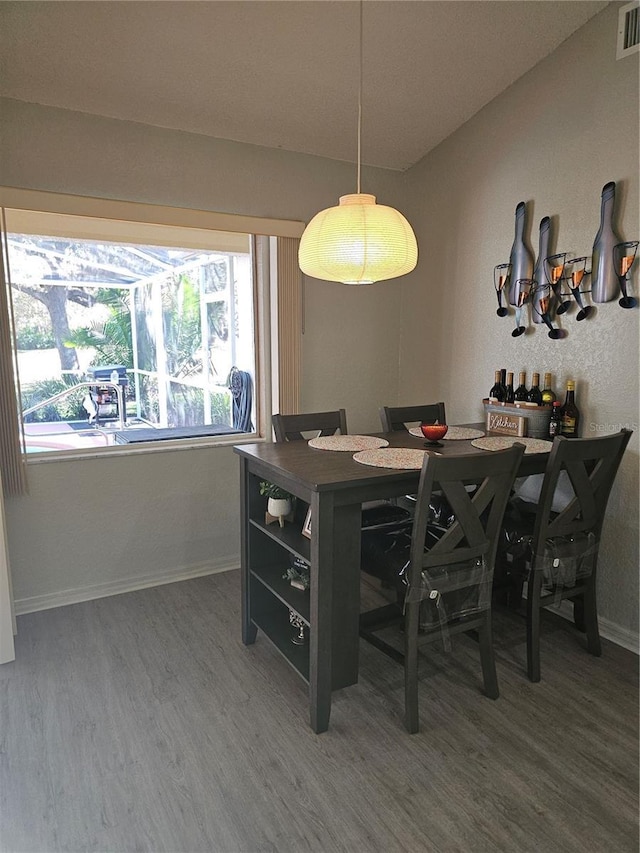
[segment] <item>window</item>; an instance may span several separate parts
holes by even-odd
[[[127,444],[132,449],[170,440],[220,441],[240,435],[264,435],[270,418],[266,403],[270,400],[268,318],[271,312],[266,272],[275,266],[261,258],[275,242],[250,232],[216,230],[201,226],[217,219],[234,226],[259,224],[261,234],[267,230],[261,220],[122,203],[118,219],[107,215],[115,202],[89,200],[100,216],[5,206],[4,211],[5,258],[12,300],[24,448],[28,454],[79,451]],[[299,339],[299,320],[285,315],[286,339]],[[290,274],[290,251],[284,253],[283,269]],[[275,234],[283,224],[302,230],[300,223],[276,223]],[[292,363],[283,352],[273,362]],[[121,217],[133,211],[135,220]],[[298,240],[284,241],[287,249]],[[196,219],[185,226],[184,217]]]

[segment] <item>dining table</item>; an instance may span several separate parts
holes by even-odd
[[[255,643],[259,630],[308,684],[310,725],[316,734],[328,730],[333,691],[355,684],[358,679],[360,597],[360,554],[362,505],[367,502],[393,499],[418,492],[420,468],[402,469],[360,464],[351,451],[318,449],[305,440],[279,443],[264,441],[234,446],[240,460],[242,640],[246,646]],[[475,447],[470,440],[443,440],[439,447],[426,447],[424,437],[412,434],[409,430],[369,434],[385,442],[388,449],[404,448],[455,456],[492,452]],[[281,524],[266,514],[266,500],[260,493],[260,483],[265,481],[276,484],[297,498],[294,512]],[[543,473],[551,446],[524,454],[517,476]],[[309,568],[309,589],[293,588],[285,573],[293,560],[303,561]],[[485,432],[484,424],[463,424],[463,428]]]

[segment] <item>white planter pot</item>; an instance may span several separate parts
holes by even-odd
[[[280,526],[283,528],[285,517],[290,514],[292,508],[290,499],[284,499],[268,498],[267,510],[270,515],[278,519]]]

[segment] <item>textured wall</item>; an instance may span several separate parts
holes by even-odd
[[[574,313],[562,321],[569,334],[563,341],[550,341],[543,326],[520,338],[512,339],[513,317],[498,319],[492,281],[493,265],[509,259],[516,203],[525,200],[529,211],[529,243],[537,254],[539,221],[547,215],[552,218],[555,250],[588,256],[599,225],[600,191],[607,181],[617,181],[618,231],[624,239],[639,239],[638,192],[638,55],[615,61],[617,9],[612,5],[581,29],[558,50],[490,104],[405,175],[410,199],[406,209],[417,228],[424,273],[407,279],[403,291],[400,390],[402,400],[445,399],[451,420],[477,420],[482,414],[481,399],[492,385],[494,369],[525,370],[553,373],[557,392],[568,377],[576,380],[585,436],[603,434],[625,425],[636,429],[611,499],[601,555],[600,598],[602,615],[624,629],[638,633],[638,310],[623,310],[614,302],[598,305],[594,317],[577,324]],[[637,294],[640,281],[636,264],[634,278]],[[420,363],[431,369],[415,370]]]

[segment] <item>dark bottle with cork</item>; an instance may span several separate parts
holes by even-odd
[[[542,394],[539,387],[539,373],[534,372],[533,377],[532,386],[528,393],[527,397],[527,401],[534,404],[538,406],[542,406]]]
[[[505,402],[506,394],[506,390],[501,380],[501,370],[495,370],[495,381],[489,393],[489,400],[492,402]]]
[[[508,371],[506,382],[506,392],[505,403],[513,403],[514,401],[513,373]]]
[[[527,400],[528,390],[526,386],[526,371],[521,371],[519,374],[519,384],[514,393],[514,398],[515,402],[524,402]]]
[[[561,431],[562,435],[568,438],[577,438],[579,435],[580,413],[575,401],[575,381],[569,380],[566,385],[566,396],[565,401],[561,409]]]

